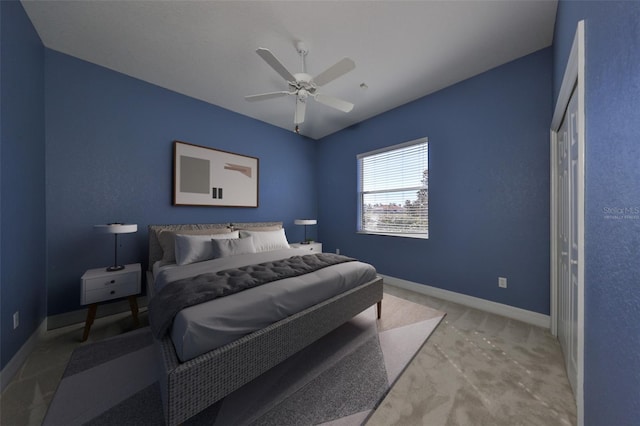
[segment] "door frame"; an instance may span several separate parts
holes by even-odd
[[[584,425],[584,276],[585,265],[584,261],[585,183],[585,66],[585,24],[583,20],[578,22],[576,31],[553,115],[550,132],[551,206],[550,295],[550,304],[551,332],[556,337],[558,333],[558,301],[557,260],[558,256],[557,235],[558,231],[557,214],[558,201],[557,180],[557,148],[558,132],[569,103],[570,98],[575,88],[578,99],[577,116],[578,144],[578,176],[576,188],[578,200],[577,224],[578,234],[578,289],[576,390],[577,422],[579,426]]]

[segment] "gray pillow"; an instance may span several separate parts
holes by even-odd
[[[252,253],[256,253],[256,251],[252,237],[246,237],[248,238],[230,239],[212,239],[212,248],[214,258],[219,258],[242,254]]]

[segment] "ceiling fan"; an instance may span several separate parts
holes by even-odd
[[[278,91],[244,97],[248,101],[255,101],[291,95],[296,95],[296,105],[294,117],[294,123],[298,133],[298,124],[304,123],[306,107],[306,101],[310,97],[323,104],[347,113],[353,109],[354,104],[335,97],[318,92],[318,88],[334,80],[355,68],[354,60],[346,57],[316,76],[315,78],[306,72],[305,58],[308,52],[306,45],[298,40],[295,47],[302,59],[302,72],[293,74],[281,63],[269,49],[259,47],[256,51],[261,58],[285,79],[289,86],[289,90]]]

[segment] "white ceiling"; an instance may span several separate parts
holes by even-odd
[[[356,64],[355,70],[322,87],[322,92],[355,103],[355,109],[346,114],[315,102],[308,102],[306,121],[300,126],[301,134],[318,139],[356,123],[550,45],[552,41],[557,1],[492,0],[458,1],[134,1],[86,1],[21,0],[45,46],[163,87],[286,129],[293,130],[295,96],[247,103],[243,96],[287,89],[285,81],[254,52],[259,47],[269,48],[292,73],[301,72],[301,62],[295,47],[295,40],[303,40],[309,49],[306,68],[309,74],[316,75],[345,56],[352,58]],[[368,89],[359,88],[365,82]]]

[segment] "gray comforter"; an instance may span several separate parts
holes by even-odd
[[[352,258],[329,253],[320,253],[301,256],[294,256],[286,259],[247,266],[211,273],[206,273],[175,281],[166,285],[151,301],[149,305],[149,320],[152,331],[156,338],[162,338],[169,330],[176,314],[182,309],[214,299],[232,294],[277,280],[289,278],[313,272],[332,265],[357,260]]]

